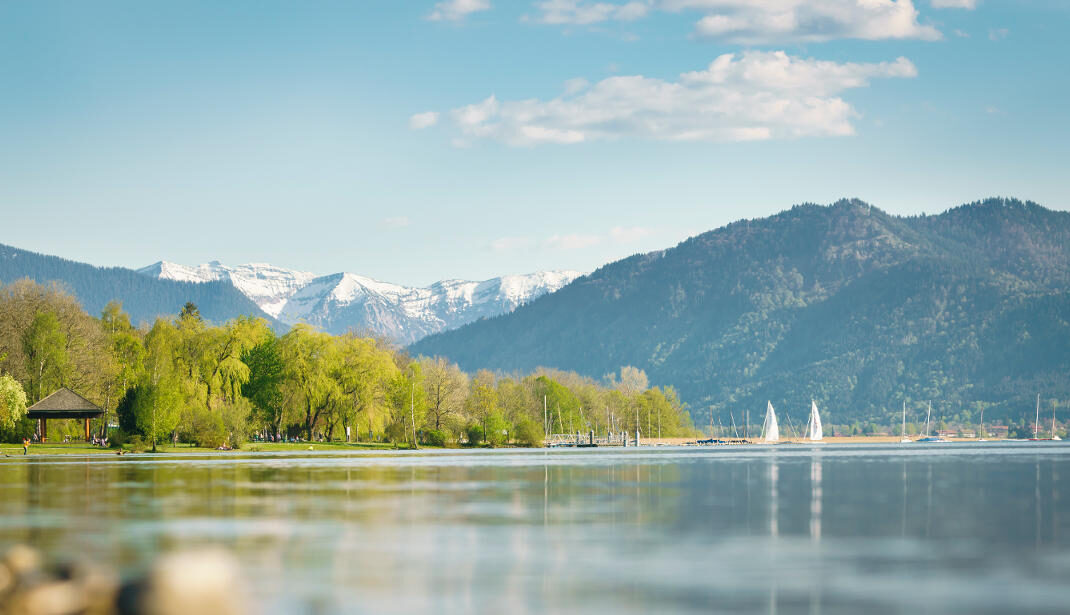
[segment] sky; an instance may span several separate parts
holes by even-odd
[[[737,219],[765,217],[799,203],[856,197],[895,214],[933,213],[993,195],[1031,199],[1053,209],[1070,210],[1070,120],[1067,116],[1070,3],[1060,0],[438,0],[95,2],[12,1],[0,2],[0,243],[99,265],[140,267],[162,259],[185,264],[266,262],[321,274],[348,271],[412,286],[450,278],[479,279],[549,269],[589,270],[634,253],[660,249]]]

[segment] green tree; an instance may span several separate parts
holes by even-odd
[[[23,336],[23,348],[27,363],[27,371],[30,379],[28,387],[34,404],[63,384],[64,373],[67,365],[67,340],[56,314],[50,311],[37,313]]]
[[[183,400],[182,375],[176,368],[176,350],[179,345],[180,337],[174,325],[167,319],[158,319],[146,337],[144,368],[140,383],[141,387],[134,399],[134,413],[138,430],[151,440],[153,453],[157,450],[158,441],[166,439],[176,429]]]
[[[385,403],[387,385],[398,371],[393,355],[389,350],[382,348],[377,340],[350,334],[334,340],[337,347],[337,359],[332,370],[332,376],[338,384],[339,394],[330,410],[331,423],[329,429],[333,434],[333,426],[338,423],[351,434],[360,416],[364,417],[369,427],[380,419],[379,414]]]
[[[13,430],[26,413],[27,405],[27,397],[21,384],[9,375],[4,374],[0,376],[0,429]]]
[[[312,440],[314,430],[320,421],[320,417],[331,405],[340,393],[338,385],[332,374],[337,358],[336,348],[330,335],[316,331],[307,325],[298,324],[280,340],[280,352],[285,368],[284,372],[286,385],[303,418],[303,428],[308,440]]]
[[[392,442],[408,442],[413,447],[417,446],[415,430],[415,426],[424,423],[427,404],[419,363],[413,362],[408,365],[407,369],[398,371],[391,382],[388,395],[390,415],[387,425],[387,434]]]
[[[118,302],[109,302],[102,313],[100,323],[106,337],[108,351],[105,355],[107,365],[104,376],[103,391],[104,400],[102,406],[104,413],[101,420],[100,436],[105,436],[113,401],[121,399],[132,385],[139,372],[144,354],[144,348],[140,337],[132,326],[128,317]]]
[[[428,403],[428,424],[435,430],[449,429],[463,410],[468,391],[468,376],[456,365],[443,358],[421,358],[419,361],[423,377],[422,384]]]
[[[241,386],[241,394],[253,404],[253,419],[261,426],[267,428],[271,435],[281,434],[284,407],[282,389],[285,367],[280,352],[280,341],[274,334],[269,334],[262,342],[244,353],[242,360],[249,368],[249,379]]]
[[[494,374],[487,370],[480,370],[471,380],[468,404],[470,414],[479,424],[482,428],[484,436],[489,439],[491,435],[488,431],[488,424],[487,420],[489,416],[499,411],[499,405],[496,391]]]

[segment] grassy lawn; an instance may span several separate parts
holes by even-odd
[[[316,450],[323,451],[367,450],[395,450],[394,445],[387,443],[345,443],[341,442],[285,443],[262,443],[250,442],[241,447],[240,452],[271,452]],[[99,454],[116,454],[116,449],[96,447],[82,442],[66,443],[49,443],[30,444],[29,455],[48,455],[67,454],[76,455]],[[158,446],[158,453],[193,453],[218,452],[214,449],[202,448],[187,444],[180,444],[176,447],[168,446]],[[0,456],[23,456],[23,449],[21,444],[0,444]],[[129,452],[129,446],[123,447]]]

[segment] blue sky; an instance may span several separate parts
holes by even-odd
[[[137,267],[162,259],[189,264],[265,262],[321,273],[347,270],[407,285],[554,268],[588,270],[631,253],[661,248],[733,220],[765,216],[799,203],[859,197],[895,214],[932,213],[987,196],[1018,196],[1058,209],[1070,209],[1067,59],[1070,3],[1059,0],[624,0],[593,2],[569,0],[370,0],[323,2],[34,2],[0,2],[0,242],[96,264]]]

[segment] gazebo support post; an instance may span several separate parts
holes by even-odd
[[[88,417],[84,419],[85,433],[85,441],[88,443],[90,440],[90,420]]]
[[[40,433],[41,441],[43,442],[47,441],[47,419],[43,418],[42,417],[40,426],[40,430],[41,434]]]

